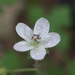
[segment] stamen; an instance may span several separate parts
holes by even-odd
[[[38,34],[37,37],[39,39],[41,39]]]
[[[37,36],[37,34],[33,34],[33,36]]]
[[[38,36],[40,35],[34,34],[33,34],[32,38],[34,41],[33,40],[33,45],[37,44],[38,46],[39,40],[42,38]]]
[[[33,36],[32,39],[34,38]]]
[[[36,41],[38,40],[34,39],[35,42],[38,42]]]

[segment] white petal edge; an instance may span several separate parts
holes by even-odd
[[[37,60],[43,60],[46,54],[46,50],[43,48],[35,48],[37,49],[32,49],[30,52],[30,54],[32,58],[32,59]]]
[[[16,27],[16,31],[20,37],[26,40],[27,40],[31,39],[32,33],[32,31],[30,27],[23,23],[18,23]]]
[[[32,46],[31,46],[25,41],[21,41],[17,43],[12,47],[17,51],[22,52],[28,51],[34,47]]]
[[[42,17],[43,18],[38,19],[36,23],[35,24],[34,31],[33,32],[34,34],[38,34],[42,36],[42,35],[46,35],[49,31],[49,24],[48,20]]]
[[[60,35],[59,34],[54,32],[51,32],[47,35],[49,36],[48,40],[49,40],[47,44],[46,43],[45,48],[50,48],[56,46],[60,41]]]

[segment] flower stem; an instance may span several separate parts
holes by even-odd
[[[10,70],[8,71],[13,73],[14,72],[27,72],[36,71],[38,69],[34,68],[29,68],[25,69],[18,69],[14,70]]]
[[[36,74],[37,75],[41,74],[40,73],[40,66],[39,61],[35,61],[35,68],[37,69]]]

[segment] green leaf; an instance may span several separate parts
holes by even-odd
[[[69,72],[70,75],[75,75],[75,59],[68,64]]]
[[[0,16],[3,12],[3,9],[1,7],[0,10]]]
[[[60,33],[61,40],[60,43],[55,47],[57,47],[59,51],[67,51],[70,45],[70,36],[67,34],[65,33],[64,35],[64,31],[63,33]]]
[[[46,48],[46,53],[49,54],[51,52],[47,49]]]
[[[9,5],[15,3],[16,1],[20,1],[18,0],[4,0],[4,3],[9,4]]]
[[[28,16],[32,24],[36,24],[35,23],[40,17],[44,17],[44,13],[42,8],[37,6],[33,6],[31,7],[30,7],[28,11],[29,13],[28,12],[29,15]]]
[[[66,75],[66,70],[65,72],[64,68],[60,67],[55,63],[57,62],[51,61],[54,59],[50,60],[46,59],[47,60],[43,60],[42,65],[40,66],[42,66],[40,70],[42,71],[40,71],[41,75]]]
[[[3,60],[3,65],[5,68],[12,69],[18,68],[20,65],[19,66],[20,62],[19,60],[18,57],[19,59],[18,55],[12,52],[7,52],[6,51],[5,56]]]
[[[30,52],[31,51],[27,52],[27,57],[29,61],[31,59]]]
[[[55,67],[47,71],[45,71],[44,70],[43,75],[66,75],[65,71],[57,67]]]
[[[71,11],[69,5],[60,5],[62,6],[58,6],[54,7],[54,8],[50,14],[50,16],[48,18],[52,27],[56,27],[54,28],[59,30],[59,26],[61,28],[65,26],[66,27],[67,26],[71,26],[72,22],[71,15],[70,16]],[[51,28],[51,30],[52,30],[52,29]]]
[[[28,72],[28,74],[26,75],[36,75],[36,72]]]

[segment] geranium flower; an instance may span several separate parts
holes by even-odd
[[[44,48],[50,48],[56,46],[60,41],[60,37],[58,33],[52,32],[49,33],[49,27],[50,29],[49,25],[50,27],[48,20],[44,18],[40,18],[40,20],[39,18],[35,24],[34,29],[33,31],[30,27],[23,23],[18,23],[16,27],[16,31],[20,37],[24,39],[24,41],[21,41],[15,44],[14,47],[15,50],[21,52],[29,51],[30,49],[30,56],[35,60],[40,60],[44,59],[44,58],[46,54],[46,49]]]

